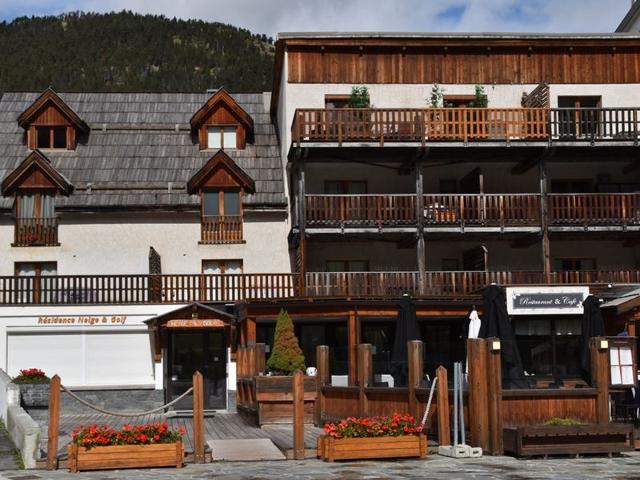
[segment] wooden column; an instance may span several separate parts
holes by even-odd
[[[424,209],[423,162],[420,158],[416,163],[416,207],[417,237],[416,249],[418,270],[419,274],[419,281],[418,288],[421,295],[426,294],[426,251],[424,229]]]
[[[293,435],[293,439],[294,459],[299,460],[303,460],[305,457],[304,430],[304,373],[300,370],[295,370],[293,378]]]
[[[360,344],[358,347],[358,376],[359,398],[359,416],[368,416],[368,401],[365,389],[373,384],[372,346],[369,344]]]
[[[545,153],[540,157],[539,164],[540,199],[540,204],[541,234],[542,234],[541,241],[542,264],[546,282],[550,284],[551,276],[551,270],[550,251],[548,225],[548,217],[547,187],[548,179],[547,181],[546,158],[547,154]]]
[[[420,406],[416,393],[416,389],[421,387],[423,375],[423,342],[418,340],[409,341],[407,345],[408,351],[408,397],[409,413],[413,415],[417,420],[421,417]]]
[[[255,345],[256,339],[256,333],[257,323],[255,317],[248,317],[245,321],[245,338],[246,346],[250,346]]]
[[[603,337],[595,337],[590,339],[591,367],[591,371],[592,387],[597,388],[596,411],[596,415],[598,424],[605,424],[609,423],[610,416],[609,401],[610,368],[609,353],[609,349],[600,349],[600,342],[607,339]]]
[[[300,238],[299,245],[300,265],[299,270],[301,274],[301,280],[303,288],[305,284],[306,264],[306,205],[305,196],[306,192],[305,181],[305,165],[304,160],[300,160],[298,164],[298,182],[299,210],[298,214],[299,216],[299,230]]]
[[[476,447],[480,447],[484,450],[489,450],[489,427],[488,404],[487,367],[487,345],[484,339],[468,339],[467,344],[468,374],[468,399],[467,403],[468,411],[468,420],[471,437],[470,444]]]
[[[320,345],[316,347],[316,362],[317,366],[316,383],[316,388],[317,392],[315,410],[315,422],[318,427],[322,427],[324,417],[323,415],[326,408],[325,403],[325,398],[322,389],[322,387],[330,383],[329,347],[324,345]]]
[[[500,455],[504,454],[503,439],[502,393],[501,351],[492,349],[494,341],[499,342],[499,339],[486,339],[488,360],[487,365],[488,405],[488,412],[490,444],[490,449],[489,453],[493,455]]]
[[[358,349],[359,338],[358,331],[358,323],[357,312],[354,310],[350,310],[348,314],[348,325],[347,323],[348,331],[348,385],[351,386],[356,385],[357,381]]]
[[[439,445],[451,445],[450,414],[447,370],[444,366],[439,366],[436,371],[437,383],[437,407],[436,411],[438,423],[438,441]]]
[[[205,463],[205,444],[204,421],[204,399],[203,376],[198,370],[193,375],[193,436],[194,458],[194,463]]]
[[[60,408],[60,401],[61,379],[57,374],[51,377],[48,410],[49,417],[48,424],[47,461],[47,470],[56,470],[58,467],[58,444],[59,430]]]
[[[255,375],[259,375],[265,372],[266,362],[266,345],[263,343],[258,343],[254,345],[255,367]]]

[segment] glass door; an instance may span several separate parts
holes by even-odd
[[[208,410],[226,408],[227,352],[224,330],[178,330],[170,333],[167,373],[167,401],[171,401],[178,397],[191,387],[193,374],[198,370],[203,374],[204,386],[204,408]],[[192,410],[193,395],[188,395],[173,407],[177,410]]]

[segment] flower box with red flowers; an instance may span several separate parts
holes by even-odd
[[[317,456],[326,461],[389,458],[418,457],[425,458],[427,453],[427,439],[421,425],[416,424],[412,415],[395,414],[391,416],[358,418],[350,417],[339,422],[326,424],[324,428],[326,435],[318,437]]]
[[[50,380],[43,370],[36,368],[20,369],[19,375],[13,378],[13,383],[17,384],[19,388],[22,405],[26,408],[39,408],[48,406],[50,387]]]
[[[184,451],[182,441],[183,429],[178,430],[170,429],[166,422],[160,423],[137,425],[125,425],[120,429],[115,429],[105,425],[93,425],[77,427],[72,433],[72,443],[67,447],[68,457],[68,467],[71,472],[77,472],[83,470],[90,470],[163,467],[174,466],[178,468],[182,467],[184,459]]]

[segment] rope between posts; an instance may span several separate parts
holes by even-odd
[[[130,413],[119,412],[115,412],[103,409],[94,405],[81,398],[67,388],[63,384],[60,388],[80,403],[98,412],[109,415],[121,417],[135,417],[148,415],[165,409],[173,405],[184,398],[194,390],[191,386],[188,390],[178,397],[170,402],[164,405],[147,411]]]

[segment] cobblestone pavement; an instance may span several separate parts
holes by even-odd
[[[520,460],[507,457],[485,457],[480,459],[456,460],[434,455],[425,460],[388,461],[380,462],[345,462],[327,463],[316,460],[297,461],[216,463],[201,465],[190,465],[180,470],[172,469],[131,470],[92,472],[73,474],[63,471],[50,472],[44,471],[26,471],[0,472],[0,478],[14,480],[30,480],[51,479],[66,480],[93,479],[97,480],[144,479],[162,480],[167,479],[278,479],[282,480],[295,479],[394,479],[417,478],[442,479],[489,479],[493,478],[517,480],[532,479],[640,479],[640,453],[632,453],[627,455],[610,459],[605,457],[582,458],[578,459]]]

